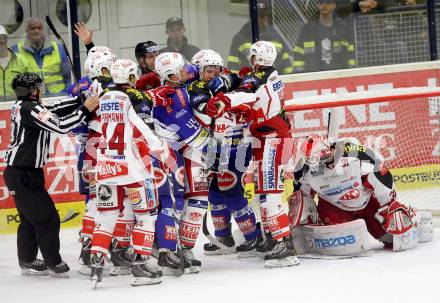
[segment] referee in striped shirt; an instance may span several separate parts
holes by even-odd
[[[53,202],[45,187],[43,167],[48,158],[51,133],[65,134],[87,119],[92,111],[98,106],[99,98],[95,97],[88,98],[82,105],[79,98],[60,101],[50,106],[46,106],[41,103],[41,97],[44,92],[43,80],[36,73],[22,73],[13,79],[12,86],[18,99],[13,106],[11,112],[11,140],[6,155],[7,166],[4,172],[4,179],[9,191],[13,195],[21,222],[18,228],[17,235],[18,259],[22,274],[50,274],[57,277],[69,277],[69,267],[62,259],[59,252],[60,248],[59,232],[60,226],[60,219]],[[44,261],[37,259],[38,249],[40,249]]]

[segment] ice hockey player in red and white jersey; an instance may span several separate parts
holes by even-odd
[[[88,195],[86,201],[86,210],[82,221],[81,236],[82,247],[79,260],[80,266],[80,273],[86,275],[90,275],[90,259],[91,241],[95,224],[94,219],[97,213],[96,204],[96,194],[95,187],[96,183],[94,171],[96,164],[96,152],[100,135],[100,128],[99,111],[93,114],[87,125],[78,130],[77,143],[79,147],[79,159],[78,168],[81,179],[87,188]],[[87,85],[85,95],[99,95],[98,91],[100,92],[108,86],[113,84],[110,74],[111,65],[116,61],[116,57],[111,50],[105,47],[93,47],[88,56],[84,64],[86,75],[86,79],[93,82]]]
[[[219,108],[218,113],[210,116],[216,118],[230,105],[229,111],[237,114],[239,122],[250,123],[250,131],[255,140],[253,144],[253,156],[258,165],[258,182],[256,190],[260,200],[262,223],[266,236],[266,240],[256,250],[265,253],[265,267],[281,267],[299,264],[290,236],[288,217],[281,204],[281,195],[283,191],[283,184],[281,180],[281,174],[284,165],[287,165],[293,141],[290,132],[290,126],[286,118],[283,108],[284,104],[283,85],[277,71],[273,66],[277,56],[276,47],[269,41],[259,41],[251,45],[248,57],[252,71],[243,77],[240,87],[234,92],[214,97],[208,103],[208,108]]]
[[[360,219],[365,221],[367,230],[372,236],[385,244],[385,246],[397,251],[413,248],[419,242],[429,241],[432,236],[432,225],[429,220],[424,222],[420,221],[420,214],[416,214],[414,210],[398,201],[394,187],[392,175],[378,155],[366,147],[344,140],[340,140],[331,144],[320,135],[314,134],[307,138],[300,146],[301,158],[295,167],[295,191],[301,190],[303,196],[310,200],[317,196],[318,200],[317,211],[321,225],[336,225]]]
[[[97,206],[99,213],[96,219],[96,227],[93,234],[91,264],[92,268],[91,279],[95,285],[102,280],[104,257],[108,254],[116,222],[123,208],[129,204],[135,215],[136,221],[132,235],[133,251],[131,270],[133,277],[132,285],[156,284],[161,282],[161,272],[151,264],[150,256],[155,234],[154,224],[157,214],[157,203],[153,190],[149,187],[152,183],[151,157],[153,154],[157,156],[163,152],[162,143],[150,129],[134,111],[130,95],[134,93],[132,88],[138,77],[138,68],[133,61],[126,59],[119,59],[112,65],[111,73],[115,86],[107,91],[100,99],[101,131],[102,135],[97,155],[96,175],[97,185]],[[126,196],[129,203],[123,203]]]

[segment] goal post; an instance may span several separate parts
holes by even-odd
[[[313,133],[319,133],[333,140],[340,139],[348,139],[370,148],[379,154],[393,175],[395,186],[399,200],[420,210],[426,210],[440,216],[440,87],[410,87],[408,88],[387,89],[371,91],[321,95],[304,98],[291,99],[285,102],[285,108],[290,120],[297,147],[298,142]]]

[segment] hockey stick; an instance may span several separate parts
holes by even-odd
[[[73,77],[73,80],[77,90],[80,91],[80,86],[79,88],[77,77],[74,71],[73,61],[72,60],[69,51],[65,42],[60,35],[53,24],[49,16],[48,17],[47,15],[45,19],[48,26],[58,40],[65,52],[70,66]],[[79,96],[82,102],[84,102],[85,101],[82,94],[80,92]]]

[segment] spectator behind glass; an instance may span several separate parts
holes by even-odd
[[[293,72],[290,57],[287,49],[286,44],[280,35],[271,24],[271,10],[269,1],[265,0],[257,0],[259,32],[259,40],[270,41],[275,45],[278,54],[274,66],[276,67],[280,74],[289,74]],[[247,57],[248,52],[252,44],[251,20],[241,28],[237,34],[233,37],[227,62],[227,67],[233,71],[239,71],[244,66],[248,66],[249,64]]]
[[[329,70],[350,68],[355,67],[354,49],[352,33],[347,24],[334,14],[337,0],[319,0],[319,16],[308,21],[301,31],[294,50],[294,72],[307,72]]]
[[[67,94],[67,89],[71,84],[71,77],[70,68],[66,54],[62,46],[53,41],[50,41],[44,31],[43,21],[39,18],[31,17],[27,22],[25,27],[26,35],[25,39],[12,47],[15,53],[24,60],[31,71],[40,75],[46,86],[46,96]]]
[[[27,67],[23,60],[14,53],[7,45],[8,39],[8,35],[4,27],[0,24],[0,101],[11,101],[15,100],[15,94],[12,88],[12,80],[19,74],[28,71]]]
[[[196,53],[201,49],[195,46],[188,43],[188,38],[184,35],[185,29],[182,19],[177,17],[170,17],[166,22],[166,30],[165,32],[168,36],[167,43],[167,47],[161,49],[160,53],[167,52],[177,52],[181,54],[189,61],[193,56]]]

